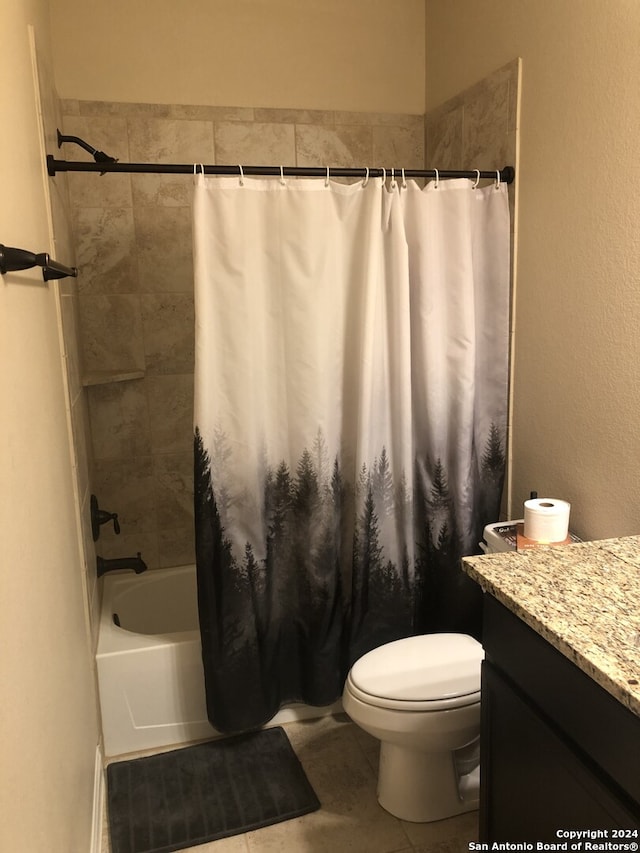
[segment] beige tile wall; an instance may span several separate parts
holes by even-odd
[[[514,60],[478,83],[428,113],[425,118],[427,159],[429,164],[442,169],[473,169],[488,170],[507,165],[514,165],[516,152],[517,130],[517,107],[519,60]]]
[[[519,98],[520,60],[516,59],[430,112],[425,117],[425,141],[427,167],[450,169],[470,169],[489,170],[509,165],[518,168]],[[513,250],[516,243],[516,183],[509,186],[509,198],[511,214],[511,238],[512,260],[511,284],[512,306],[515,289],[515,254]],[[506,481],[502,499],[501,518],[507,518],[507,508],[510,504],[510,487],[511,467],[508,462]],[[509,416],[507,457],[511,456],[511,416]],[[512,320],[510,333],[513,337],[514,325]]]
[[[139,371],[143,378],[89,385],[87,392],[91,439],[92,487],[104,509],[118,513],[122,531],[119,538],[105,525],[96,549],[104,557],[141,553],[150,568],[191,562],[194,558],[192,495],[192,432],[194,327],[191,219],[192,178],[188,175],[68,174],[77,261],[80,268],[78,308],[84,374],[108,371]],[[515,162],[517,60],[425,117],[408,115],[93,102],[62,101],[64,133],[78,136],[119,160],[133,162],[360,166],[375,165],[450,168],[491,168]],[[66,144],[61,156],[67,159],[91,159],[79,147]]]
[[[181,564],[194,560],[192,493],[192,431],[194,330],[191,204],[193,179],[189,176],[68,173],[78,268],[79,318],[84,372],[144,370],[144,378],[88,386],[87,392],[93,462],[92,485],[102,508],[118,513],[122,532],[118,538],[106,524],[96,547],[104,557],[131,555],[140,550],[150,568]],[[123,161],[150,162],[359,166],[396,164],[416,168],[424,166],[424,117],[311,110],[248,109],[63,101],[64,133],[81,137],[95,147]],[[67,159],[91,159],[79,147],[66,143],[60,157]]]

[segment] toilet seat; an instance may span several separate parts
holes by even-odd
[[[370,705],[384,708],[418,712],[440,711],[468,706],[480,702],[480,672],[484,653],[481,644],[466,634],[440,633],[406,638],[388,643],[369,652],[355,662],[350,671],[346,686],[353,696]]]

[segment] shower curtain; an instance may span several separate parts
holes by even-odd
[[[328,705],[338,698],[352,661],[381,643],[418,633],[449,630],[478,634],[479,591],[460,571],[459,556],[476,552],[484,524],[498,519],[505,464],[509,291],[509,211],[506,185],[475,188],[466,178],[419,185],[374,179],[355,184],[310,179],[208,178],[197,176],[194,201],[196,329],[195,425],[195,494],[198,601],[209,720],[220,732],[239,732],[265,723],[287,702]]]

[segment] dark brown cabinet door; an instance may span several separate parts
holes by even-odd
[[[481,841],[563,842],[567,840],[558,834],[561,830],[589,829],[594,830],[633,829],[639,824],[632,804],[583,752],[579,750],[507,679],[490,662],[484,661],[482,684]]]

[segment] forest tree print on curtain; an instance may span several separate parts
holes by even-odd
[[[359,656],[384,642],[431,630],[477,631],[478,592],[459,570],[460,555],[476,552],[483,525],[498,518],[505,463],[509,234],[506,192],[472,190],[469,181],[453,181],[437,194],[410,184],[408,193],[392,193],[375,181],[367,187],[308,181],[212,181],[200,177],[195,198],[196,332],[195,484],[198,597],[208,711],[211,722],[222,732],[242,731],[265,723],[287,702],[328,705],[340,696],[348,669]],[[439,258],[437,273],[425,245],[446,236],[451,264]]]

